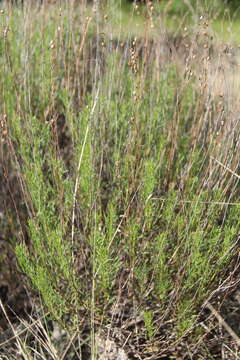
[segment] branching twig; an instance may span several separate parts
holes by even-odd
[[[226,322],[222,317],[208,301],[206,304],[206,306],[216,318],[219,322],[221,326],[223,326],[228,333],[234,340],[239,347],[240,345],[240,339],[237,335],[233,330]]]
[[[87,139],[90,127],[91,121],[91,119],[94,113],[98,99],[99,91],[99,87],[98,89],[95,98],[90,115],[88,124],[86,130],[81,152],[79,158],[77,170],[77,174],[75,183],[73,199],[72,219],[72,229],[71,234],[72,244],[73,246],[74,238],[74,228],[76,204],[76,200],[79,183],[80,177],[80,171],[83,155],[86,144]]]

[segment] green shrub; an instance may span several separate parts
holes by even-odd
[[[227,205],[231,186],[238,186],[236,178],[218,169],[219,165],[211,160],[219,149],[213,139],[216,135],[203,118],[213,123],[218,118],[213,110],[214,98],[208,98],[196,86],[197,77],[187,78],[175,63],[165,64],[157,74],[158,58],[154,62],[144,63],[150,49],[142,47],[142,55],[134,53],[135,40],[128,43],[129,48],[122,46],[112,50],[112,39],[106,37],[105,44],[100,43],[98,23],[87,29],[87,21],[82,26],[83,35],[79,35],[78,22],[64,7],[62,17],[50,12],[51,22],[33,12],[32,16],[36,21],[25,34],[16,31],[16,26],[23,26],[21,16],[12,13],[9,38],[4,39],[5,54],[1,61],[2,73],[0,98],[7,119],[8,135],[7,141],[17,170],[28,212],[28,230],[29,242],[18,242],[16,252],[20,265],[42,297],[46,307],[53,317],[71,328],[77,326],[80,310],[84,309],[93,322],[119,297],[132,296],[143,310],[148,339],[155,335],[153,316],[154,307],[158,303],[164,313],[170,305],[175,318],[175,325],[181,333],[189,329],[197,318],[197,313],[203,302],[219,284],[219,277],[231,261],[239,229],[239,207]],[[226,163],[229,168],[236,162],[233,143],[229,142],[225,150],[229,156]],[[239,186],[232,195],[232,202],[239,194]],[[23,66],[23,54],[28,57],[27,66]],[[107,323],[112,320],[106,315],[103,322]],[[34,47],[37,55],[28,53]],[[126,50],[131,54],[130,62]],[[153,307],[148,311],[147,303]],[[41,30],[46,35],[42,39]]]

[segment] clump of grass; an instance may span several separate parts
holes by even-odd
[[[176,56],[160,55],[161,46],[167,51],[164,43],[129,38],[122,43],[121,38],[111,39],[111,32],[105,33],[105,28],[111,29],[111,20],[103,16],[105,11],[96,4],[89,18],[89,9],[74,4],[38,12],[34,7],[28,12],[14,11],[5,18],[5,31],[0,43],[5,52],[0,61],[3,76],[0,83],[4,117],[3,126],[7,129],[4,139],[10,150],[28,212],[27,232],[28,239],[21,238],[15,250],[21,267],[40,294],[51,316],[73,331],[78,329],[82,310],[88,315],[93,330],[98,326],[100,317],[102,323],[110,323],[109,310],[116,300],[127,298],[143,313],[148,339],[156,335],[154,317],[154,309],[160,310],[162,322],[173,318],[175,325],[181,335],[191,328],[203,303],[219,285],[221,275],[233,259],[234,249],[238,245],[239,209],[235,202],[239,194],[238,175],[238,121],[227,108],[228,96],[221,105],[226,115],[217,111],[217,95],[211,91],[213,83],[211,65],[216,59],[211,53],[211,45],[205,22],[201,23],[184,45],[184,65]],[[145,25],[147,30],[152,19],[148,18]],[[201,64],[196,69],[196,58]],[[202,48],[201,35],[205,40]],[[204,52],[202,59],[197,53]],[[21,26],[25,31],[17,31]],[[150,302],[152,309],[147,310]]]

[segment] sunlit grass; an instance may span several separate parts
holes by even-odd
[[[212,27],[213,29],[222,41],[237,46],[240,44],[240,18],[237,18],[233,20],[227,19],[218,19],[213,21],[212,23]]]

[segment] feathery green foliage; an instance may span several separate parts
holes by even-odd
[[[237,169],[238,160],[234,147],[234,140],[238,135],[237,125],[231,134],[219,130],[218,114],[214,112],[215,98],[207,87],[199,88],[197,72],[189,75],[189,70],[170,60],[161,66],[157,44],[146,43],[129,38],[124,44],[105,33],[105,25],[100,20],[88,27],[89,20],[80,6],[74,10],[66,5],[56,14],[50,7],[49,14],[37,14],[33,7],[34,28],[29,18],[22,33],[16,30],[25,22],[20,12],[13,12],[10,17],[9,32],[0,42],[5,54],[1,58],[0,96],[8,130],[7,142],[16,168],[28,214],[27,232],[29,240],[23,238],[16,248],[19,264],[41,296],[50,314],[67,326],[76,326],[81,308],[96,318],[120,297],[132,297],[142,310],[148,339],[155,336],[154,308],[157,302],[163,313],[168,313],[169,306],[180,334],[188,330],[197,319],[197,314],[204,301],[219,284],[219,277],[232,261],[239,231],[239,207],[228,204],[230,198],[233,203],[239,194],[238,178],[229,173],[224,167]],[[218,146],[229,138],[233,140],[226,143],[226,150]],[[78,18],[82,15],[85,19],[78,28]],[[213,160],[217,156],[223,167]],[[152,310],[146,307],[148,302],[153,306]],[[202,74],[206,74],[203,63]],[[104,321],[111,322],[107,316]]]

